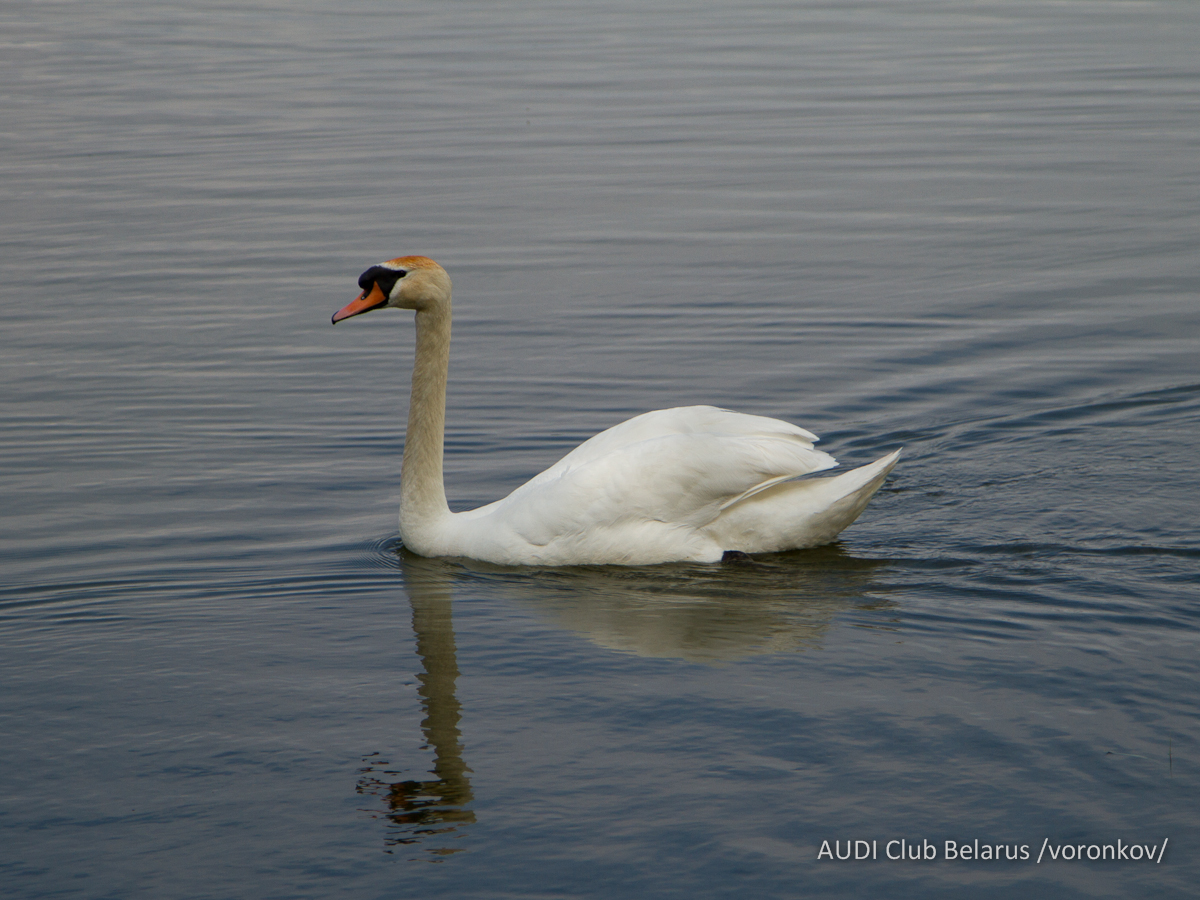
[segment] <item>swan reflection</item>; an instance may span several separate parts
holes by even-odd
[[[602,647],[649,657],[684,659],[690,662],[720,663],[760,654],[802,651],[818,647],[837,616],[851,609],[891,609],[892,602],[868,594],[876,572],[886,561],[853,557],[835,544],[815,549],[747,559],[715,565],[679,564],[637,568],[611,566],[546,569],[504,569],[470,561],[461,561],[471,574],[499,586],[501,592]]]
[[[385,768],[389,763],[373,754],[363,760],[367,765],[359,772],[358,793],[380,797],[389,808],[380,814],[390,823],[385,843],[390,847],[426,842],[433,836],[449,837],[476,820],[469,806],[473,798],[468,774],[470,770],[463,761],[460,729],[461,706],[456,696],[457,663],[449,578],[435,569],[405,565],[405,579],[412,609],[412,625],[423,670],[417,675],[424,718],[421,723],[427,748],[434,752],[433,779],[386,781],[386,776],[400,774]],[[432,854],[445,855],[461,851],[459,847],[426,847]]]
[[[836,546],[716,565],[677,564],[645,567],[504,568],[471,561],[423,558],[399,548],[397,552],[412,610],[412,620],[421,667],[419,692],[425,717],[420,725],[435,759],[430,779],[390,781],[387,761],[367,756],[358,784],[358,792],[382,798],[388,808],[379,814],[389,822],[388,846],[423,844],[428,851],[442,856],[462,849],[444,846],[447,837],[462,837],[462,828],[474,822],[473,797],[459,727],[462,710],[455,691],[458,672],[452,614],[452,589],[510,598],[602,647],[641,655],[717,664],[759,654],[803,651],[818,647],[838,615],[853,609],[888,609],[894,604],[868,594],[876,570],[887,561],[856,558]]]

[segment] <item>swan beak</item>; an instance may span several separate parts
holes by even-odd
[[[373,283],[369,291],[365,291],[356,299],[333,314],[331,321],[333,325],[343,320],[385,305],[389,301],[377,284]]]

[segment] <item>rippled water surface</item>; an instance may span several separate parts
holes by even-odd
[[[6,322],[0,341],[0,885],[13,897],[1186,897],[1200,880],[1199,687],[1200,199],[1200,6],[1189,2],[850,2],[172,3],[10,2],[0,12],[0,270]],[[904,460],[858,523],[836,545],[733,565],[532,571],[416,558],[398,546],[396,514],[412,340],[410,316],[385,311],[329,328],[367,265],[405,252],[432,255],[454,276],[456,317],[447,430],[447,494],[459,510],[503,495],[592,433],[646,409],[706,402],[800,422],[848,466],[903,445]],[[945,859],[945,845],[978,841],[1030,859]],[[1157,860],[1087,860],[1119,842],[1159,847]],[[876,859],[822,859],[821,846],[874,841]],[[936,860],[886,860],[889,840],[936,847]]]

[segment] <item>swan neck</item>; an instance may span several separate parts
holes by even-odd
[[[402,536],[407,546],[419,552],[424,533],[440,519],[449,516],[443,481],[443,460],[445,413],[451,327],[451,311],[448,300],[443,306],[416,311],[416,346],[410,403],[402,464],[400,521]]]

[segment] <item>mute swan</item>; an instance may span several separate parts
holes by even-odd
[[[653,564],[676,561],[718,562],[726,552],[760,553],[810,547],[830,542],[859,515],[897,461],[900,450],[834,478],[793,480],[837,465],[832,456],[813,448],[816,435],[783,421],[705,406],[650,411],[599,433],[503,499],[471,511],[451,513],[442,483],[445,406],[451,327],[451,281],[441,265],[423,256],[403,256],[371,267],[358,278],[362,294],[331,317],[333,323],[385,306],[416,311],[416,349],[401,478],[400,533],[405,547],[422,556],[458,556],[506,565]]]

